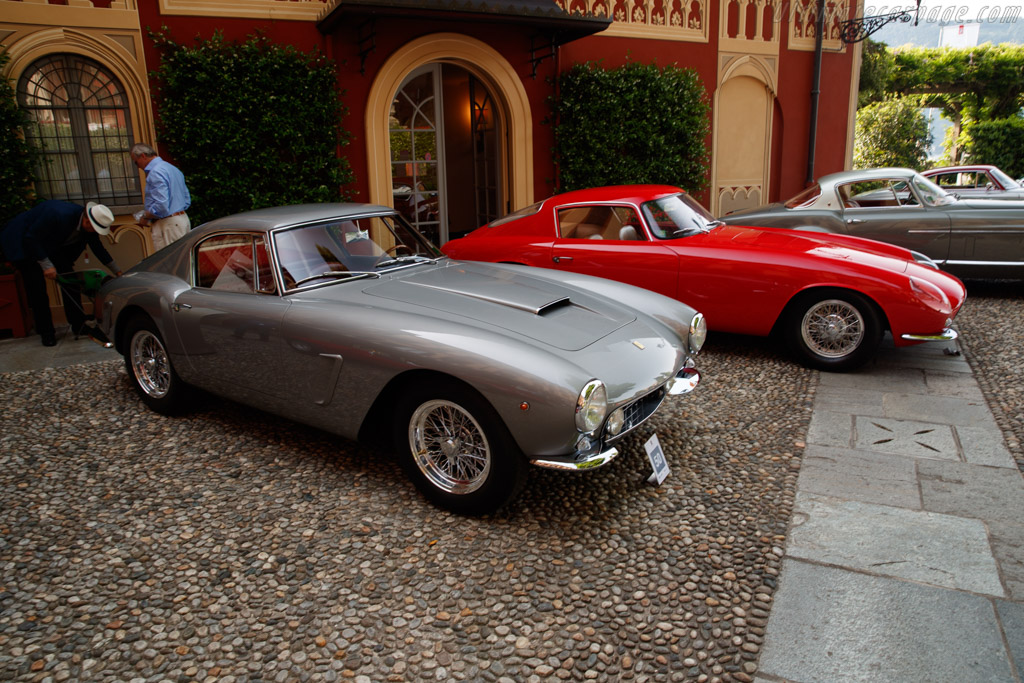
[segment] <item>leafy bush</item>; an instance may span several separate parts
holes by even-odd
[[[559,184],[562,191],[613,184],[650,183],[678,185],[692,192],[706,186],[709,167],[709,155],[706,147],[710,108],[705,90],[696,71],[670,66],[660,69],[655,65],[628,64],[619,68],[606,70],[593,63],[577,64],[559,77],[557,96],[551,100],[554,113],[555,155],[560,175]]]
[[[975,123],[965,132],[968,138],[967,149],[970,156],[970,163],[988,164],[996,166],[1014,178],[1024,177],[1024,118],[1017,117],[1006,119]]]
[[[926,161],[931,139],[927,122],[916,101],[911,98],[897,97],[859,109],[856,116],[854,156],[854,168],[865,168],[895,166],[899,167],[922,168]]]
[[[157,84],[160,139],[184,174],[192,197],[190,216],[195,224],[230,213],[278,205],[340,201],[348,196],[341,188],[354,180],[347,159],[337,157],[338,147],[348,143],[349,135],[339,124],[347,112],[338,90],[334,63],[318,53],[305,54],[290,46],[273,45],[265,37],[255,36],[243,44],[226,42],[219,33],[188,48],[172,41],[165,31],[152,36],[164,56],[158,69],[150,75]]]
[[[31,207],[34,202],[34,194],[32,187],[34,180],[34,164],[37,151],[27,143],[23,135],[23,129],[30,122],[24,112],[18,107],[15,88],[8,78],[4,77],[0,79],[0,227],[17,214]],[[1,73],[11,57],[3,51],[0,55],[0,71]]]

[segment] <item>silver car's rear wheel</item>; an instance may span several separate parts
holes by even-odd
[[[432,381],[406,388],[395,415],[395,442],[403,469],[424,495],[438,505],[463,514],[486,514],[500,509],[517,494],[525,482],[526,462],[501,418],[485,398],[468,386],[451,378],[434,376]]]
[[[418,468],[429,481],[445,492],[463,495],[477,490],[486,480],[491,468],[492,452],[483,429],[472,415],[455,403],[444,400],[433,400],[420,405],[413,414],[408,427],[409,444]]]
[[[147,317],[138,316],[130,321],[125,330],[124,356],[126,368],[138,395],[148,407],[160,413],[171,414],[179,411],[184,404],[185,385],[177,374],[162,339],[153,322]]]
[[[861,366],[873,355],[881,339],[883,328],[879,315],[872,303],[858,293],[841,290],[831,289],[811,292],[796,300],[790,306],[785,330],[792,349],[805,365],[819,369],[834,371],[846,371]]]
[[[132,373],[142,391],[149,397],[159,400],[166,396],[171,384],[171,374],[169,360],[165,349],[157,336],[147,330],[141,330],[135,334],[131,340],[129,352]]]

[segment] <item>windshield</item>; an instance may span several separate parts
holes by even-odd
[[[707,232],[723,223],[717,220],[698,203],[685,193],[681,193],[664,197],[644,203],[641,208],[654,236],[659,239],[670,239]]]
[[[440,250],[420,234],[397,214],[333,219],[329,221],[290,228],[276,232],[273,237],[278,265],[287,292],[308,285],[321,285],[333,281],[376,276],[394,269],[433,261],[444,256]]]
[[[933,181],[919,174],[915,174],[910,180],[922,202],[927,206],[941,206],[951,204],[957,201],[955,196],[948,193]]]

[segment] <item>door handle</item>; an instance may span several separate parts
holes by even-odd
[[[860,224],[866,222],[862,219],[859,219],[851,218],[846,220],[847,225],[848,224]]]
[[[172,307],[175,312],[179,312],[183,309],[190,309],[193,307],[189,304],[185,303],[175,303]]]
[[[574,257],[566,256],[554,256],[553,259],[554,263],[568,262],[572,261]]]

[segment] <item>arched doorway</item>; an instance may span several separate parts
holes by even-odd
[[[366,104],[367,156],[370,201],[422,214],[417,223],[439,244],[494,218],[533,202],[532,120],[528,97],[516,72],[504,57],[483,42],[461,34],[430,34],[404,45],[383,64],[374,81]]]
[[[389,137],[393,204],[423,233],[440,245],[502,215],[503,187],[498,134],[501,123],[495,111],[493,98],[485,83],[460,65],[436,62],[418,67],[404,79],[391,103],[389,119]],[[449,188],[457,192],[449,196]]]
[[[720,83],[715,95],[715,128],[714,135],[712,212],[716,215],[723,215],[732,211],[760,206],[769,193],[772,116],[774,108],[774,73],[758,59],[747,56],[727,57],[728,62],[720,77]]]

